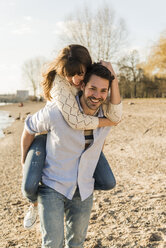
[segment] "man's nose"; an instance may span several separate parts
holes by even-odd
[[[93,94],[96,99],[102,98],[100,96],[100,93],[97,91],[95,91],[94,94]]]

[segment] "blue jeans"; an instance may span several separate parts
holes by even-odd
[[[30,148],[26,157],[25,164],[23,170],[23,176],[22,189],[23,195],[27,198],[32,202],[36,202],[37,200],[37,195],[39,182],[41,181],[41,176],[43,167],[45,162],[46,152],[46,139],[47,135],[40,135],[36,136]],[[116,183],[116,181],[113,174],[111,169],[103,153],[102,151],[95,171],[94,174],[95,183],[94,188],[96,190],[109,190],[115,187]]]
[[[66,227],[66,248],[82,248],[86,235],[91,211],[93,202],[93,195],[89,196],[86,200],[82,201],[81,200],[78,188],[75,193],[72,200],[67,199],[67,198],[58,192],[44,185],[40,185],[38,192],[38,204],[40,220],[42,236],[42,248],[62,248],[64,244],[64,217],[65,215]]]
[[[114,188],[116,184],[116,181],[112,171],[107,160],[106,159],[103,152],[101,152],[96,168],[93,176],[95,180],[94,189],[97,190],[109,190]]]

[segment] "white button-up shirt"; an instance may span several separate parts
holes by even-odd
[[[92,194],[94,187],[94,180],[93,176],[105,139],[110,130],[110,127],[98,128],[93,131],[93,135],[94,139],[91,145],[85,151],[85,142],[84,131],[76,130],[73,129],[67,124],[58,108],[57,107],[55,102],[51,104],[47,105],[42,109],[33,115],[32,116],[28,116],[25,122],[25,127],[27,131],[31,134],[47,131],[46,152],[46,156],[45,165],[43,169],[42,176],[42,182],[46,185],[54,189],[65,196],[71,200],[75,192],[76,188],[78,184],[81,200],[84,200]],[[98,117],[103,117],[103,112],[101,107],[98,113]],[[80,108],[81,108],[78,95],[76,98]]]

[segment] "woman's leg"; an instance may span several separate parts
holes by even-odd
[[[104,152],[101,152],[99,160],[95,171],[94,174],[95,183],[94,188],[96,190],[109,190],[114,188],[116,184],[116,181],[112,171],[103,153]]]
[[[34,203],[35,202],[37,201],[37,195],[38,185],[41,179],[41,175],[43,167],[45,162],[46,152],[46,136],[48,135],[44,134],[46,135],[37,135],[34,140],[27,154],[23,170],[23,174],[22,191],[24,196],[29,199],[29,201]]]

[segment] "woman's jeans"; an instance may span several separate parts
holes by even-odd
[[[23,170],[23,176],[22,189],[23,195],[27,198],[32,202],[36,202],[37,200],[38,189],[39,183],[41,180],[42,169],[43,169],[45,163],[46,151],[46,139],[47,135],[46,134],[44,135],[40,135],[36,136],[27,154],[24,167]],[[94,188],[96,190],[109,190],[115,187],[116,183],[113,173],[103,153],[104,152],[101,152],[97,166],[95,171],[94,174],[95,183]]]
[[[77,189],[72,199],[72,200],[67,199],[66,197],[55,190],[48,187],[44,185],[40,185],[38,191],[38,204],[40,221],[41,225],[42,237],[42,248],[47,248],[45,247],[54,248],[62,248],[64,243],[64,217],[65,215],[66,237],[66,247],[71,248],[77,247],[78,248],[83,248],[83,244],[85,239],[89,222],[90,215],[93,201],[93,195],[91,195],[86,199],[82,202],[81,200],[78,188]]]

